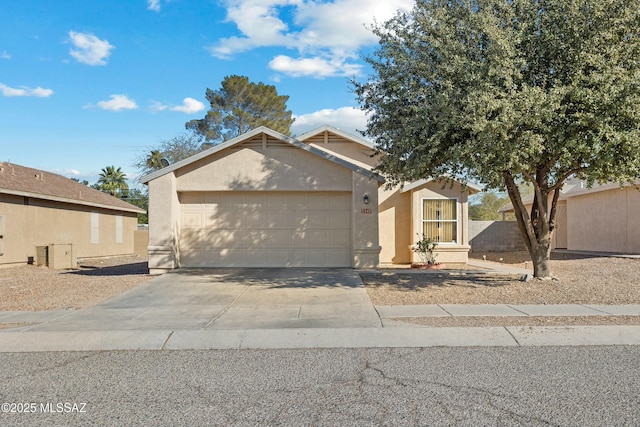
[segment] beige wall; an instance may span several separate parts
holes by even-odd
[[[410,247],[413,241],[411,233],[411,220],[412,216],[411,205],[411,192],[403,192],[398,188],[387,190],[382,186],[379,191],[379,231],[381,248],[380,262],[387,264],[403,264],[412,262],[412,254]]]
[[[363,145],[326,132],[326,136],[321,134],[304,141],[304,142],[358,165],[367,168],[374,167],[377,163],[377,157],[372,157],[373,150]]]
[[[353,188],[352,192],[353,200],[353,217],[352,224],[354,261],[353,266],[356,268],[372,268],[378,266],[380,250],[378,230],[378,182],[360,174],[353,172],[352,177]],[[365,194],[369,199],[368,205],[363,202]]]
[[[180,217],[180,208],[176,186],[176,177],[172,171],[148,183],[149,197],[149,229],[148,266],[151,274],[161,274],[179,266],[179,247]]]
[[[568,232],[568,249],[575,250],[632,253],[640,253],[640,191],[632,187],[622,189],[618,188],[567,198]]]
[[[292,146],[269,146],[265,148],[252,146],[227,149],[185,167],[176,171],[178,192],[194,191],[250,191],[254,190],[271,191],[295,191],[308,190],[331,191],[351,191],[351,170]]]
[[[143,230],[137,229],[139,230],[134,231],[134,254],[143,257],[147,257],[148,255],[149,237],[149,233],[148,229]]]
[[[135,213],[119,212],[114,211],[29,198],[26,206],[24,196],[0,195],[0,215],[4,216],[3,254],[0,258],[0,265],[8,265],[27,262],[28,257],[36,257],[36,246],[43,246],[53,244],[72,244],[73,258],[79,258],[133,254],[133,233],[137,226],[137,217]],[[97,212],[99,220],[99,244],[91,243],[91,212]],[[116,216],[122,216],[122,243],[116,243]]]

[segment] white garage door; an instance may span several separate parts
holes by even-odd
[[[310,193],[288,192],[212,192],[208,193],[180,193],[181,211],[180,257],[182,267],[352,267],[351,244],[351,194],[347,192],[318,192]]]

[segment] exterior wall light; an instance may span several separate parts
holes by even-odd
[[[364,205],[365,204],[369,204],[369,197],[366,193],[363,198]]]

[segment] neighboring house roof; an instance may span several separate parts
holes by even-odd
[[[430,178],[428,179],[421,179],[413,182],[407,185],[402,188],[402,192],[405,192],[413,190],[430,182],[439,181],[436,179]],[[470,189],[469,193],[474,194],[482,191],[482,187],[472,183],[467,183],[463,184]],[[450,179],[456,182],[460,182],[455,179],[444,177],[445,180]]]
[[[298,140],[303,141],[318,135],[326,131],[333,133],[351,141],[358,143],[370,149],[375,150],[374,144],[370,141],[359,136],[351,134],[340,129],[329,125],[324,125],[320,127],[305,133],[297,137]]]
[[[262,126],[225,142],[203,151],[195,155],[154,172],[143,177],[141,181],[146,184],[150,181],[186,166],[214,154],[237,145],[241,145],[245,141],[263,133],[274,138],[315,155],[342,166],[380,182],[384,182],[384,178],[368,169],[362,167],[302,142],[298,139],[287,136],[263,126]]]
[[[575,179],[566,181],[561,190],[558,200],[565,200],[569,198],[587,194],[591,194],[603,191],[618,189],[630,186],[640,186],[640,178],[633,183],[626,184],[622,186],[618,183],[611,182],[603,184],[597,184],[588,189],[585,181]],[[499,210],[498,212],[508,212],[513,211],[513,204],[509,203]],[[533,203],[534,196],[532,195],[522,199],[523,204],[525,205]]]
[[[112,210],[139,213],[144,213],[144,210],[117,198],[79,183],[60,175],[6,162],[0,162],[0,193],[54,201],[59,202],[107,209]]]

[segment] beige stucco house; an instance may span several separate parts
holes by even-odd
[[[563,186],[557,203],[556,228],[552,242],[552,249],[565,249],[579,251],[612,252],[617,253],[636,254],[640,253],[640,180],[633,185],[621,186],[617,183],[609,183],[588,188],[582,180],[570,180]],[[514,207],[510,204],[502,208],[501,212],[512,212]],[[532,199],[524,199],[526,208],[530,211]]]
[[[415,258],[410,246],[417,240],[417,233],[426,232],[441,240],[438,261],[465,262],[468,254],[467,193],[471,190],[427,180],[392,190],[383,188],[384,179],[372,171],[376,163],[371,142],[332,127],[325,126],[295,138],[288,137],[263,126],[142,178],[149,187],[149,268],[153,275],[178,267],[290,267],[301,266],[369,268],[384,263],[410,263]]]
[[[47,256],[51,267],[75,267],[75,260],[79,258],[133,254],[133,233],[137,226],[137,213],[144,211],[121,200],[56,174],[9,163],[0,162],[0,266],[18,265],[38,261],[42,263]]]

